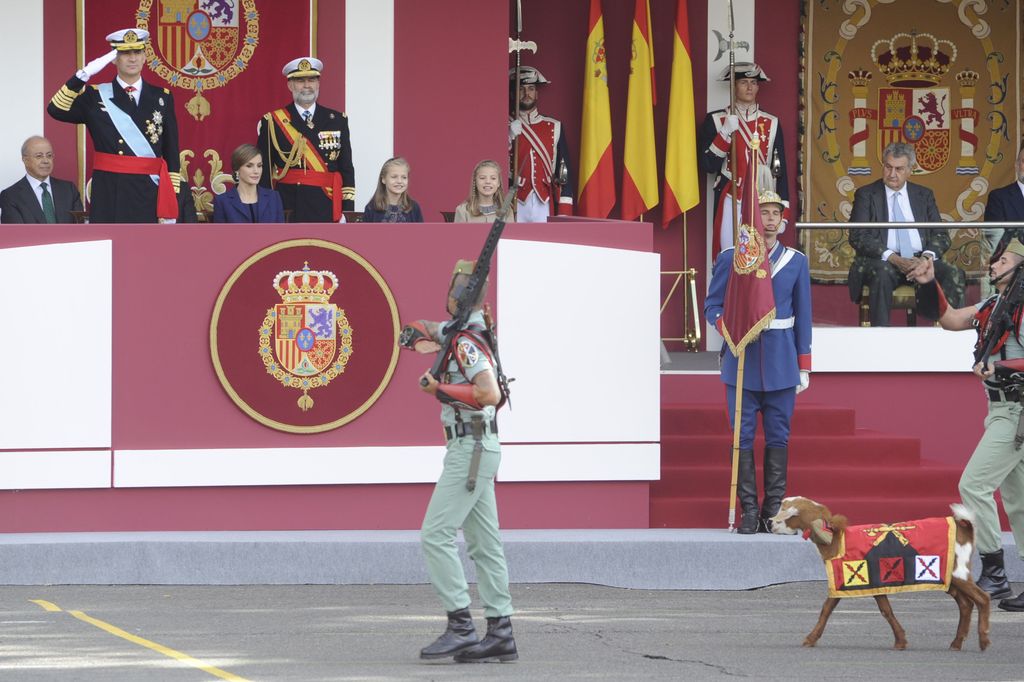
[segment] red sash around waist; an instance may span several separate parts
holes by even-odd
[[[332,199],[333,217],[334,222],[338,222],[342,215],[342,179],[341,174],[337,172],[317,171],[297,169],[290,169],[278,182],[283,184],[306,185],[317,186],[323,188],[328,196]]]
[[[162,158],[154,158],[118,155],[99,152],[95,152],[93,159],[93,169],[115,173],[150,175],[159,175],[156,213],[158,218],[173,219],[178,219],[178,202],[170,178],[166,161]]]

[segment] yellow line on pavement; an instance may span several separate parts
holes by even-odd
[[[106,622],[92,617],[81,611],[68,611],[69,614],[82,621],[92,625],[118,637],[152,650],[191,666],[204,671],[216,677],[234,682],[248,682],[245,678],[208,664],[200,660],[183,653],[157,643],[132,634]],[[59,612],[63,610],[54,603],[43,600],[29,600],[50,612]]]

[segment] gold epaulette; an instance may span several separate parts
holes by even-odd
[[[65,85],[63,85],[60,89],[51,99],[51,103],[58,109],[65,111],[70,111],[74,101],[80,93],[72,90]]]
[[[183,179],[179,172],[169,172],[169,176],[175,193],[180,193],[181,184]]]
[[[342,187],[342,200],[355,200],[355,187]]]

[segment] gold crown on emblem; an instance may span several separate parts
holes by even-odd
[[[958,84],[963,87],[971,87],[977,84],[981,76],[976,71],[970,70],[965,70],[958,73],[955,77]]]
[[[301,271],[282,271],[275,276],[273,285],[285,303],[327,303],[332,295],[338,287],[338,277],[331,271],[311,271],[307,261]]]
[[[308,60],[304,59],[299,62],[298,66],[298,70],[303,71],[307,71],[311,69],[311,64]]]
[[[137,34],[133,31],[127,31],[124,36],[123,41],[125,44],[129,44],[138,42],[138,38]]]
[[[950,41],[936,38],[933,34],[912,32],[910,33],[897,33],[889,39],[882,39],[875,42],[871,49],[871,57],[890,85],[906,87],[924,87],[938,84],[946,74],[957,57],[957,47]],[[888,48],[879,53],[880,47]]]

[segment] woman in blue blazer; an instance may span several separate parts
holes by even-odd
[[[236,186],[215,197],[214,206],[213,223],[284,223],[283,205],[280,196],[275,190],[258,186],[263,170],[263,160],[258,148],[250,144],[243,144],[234,150],[231,160],[236,182]]]

